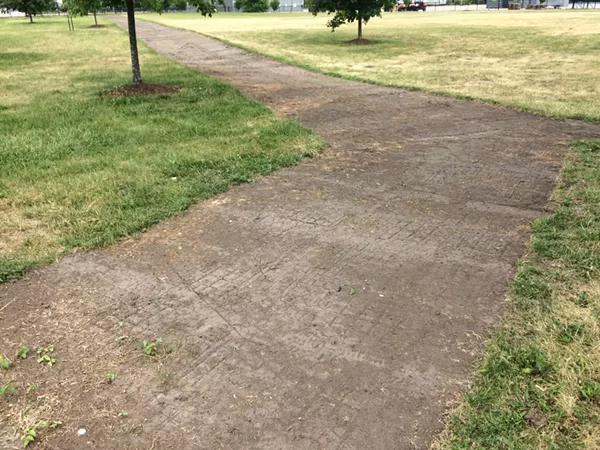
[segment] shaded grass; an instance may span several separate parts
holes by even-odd
[[[556,207],[554,214],[534,221],[532,225],[533,234],[529,252],[519,265],[509,297],[508,309],[500,325],[489,342],[472,389],[464,396],[462,404],[450,418],[446,432],[433,448],[469,449],[473,448],[506,449],[561,449],[600,448],[600,285],[597,280],[600,260],[600,141],[577,142],[568,157],[553,197]]]
[[[86,29],[92,22],[88,18],[76,20],[77,34],[69,33],[61,19],[39,19],[36,27],[25,29],[18,20],[0,21],[0,30],[10,63],[0,71],[0,81],[6,88],[0,92],[0,252],[0,282],[16,278],[32,267],[51,262],[73,249],[105,246],[124,236],[139,232],[198,201],[223,191],[233,184],[251,181],[278,168],[295,164],[304,157],[313,155],[322,145],[317,137],[294,121],[282,120],[261,104],[247,98],[234,88],[158,56],[145,47],[141,48],[145,81],[182,87],[179,94],[146,97],[113,98],[101,95],[102,91],[129,82],[130,72],[127,36],[113,25],[100,29]]]
[[[349,24],[332,34],[325,26],[326,16],[270,14],[266,15],[240,15],[224,14],[209,20],[193,14],[144,15],[142,19],[156,21],[167,25],[199,32],[275,59],[311,70],[349,79],[430,92],[462,98],[500,104],[550,116],[600,122],[600,61],[596,56],[600,47],[600,32],[596,25],[599,13],[592,11],[535,11],[507,12],[459,12],[414,14],[392,13],[369,22],[364,35],[374,43],[369,46],[352,46],[345,43],[356,36],[355,26]]]

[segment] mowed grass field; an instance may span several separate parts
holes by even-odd
[[[143,77],[146,82],[167,84],[181,87],[179,94],[122,98],[102,96],[103,91],[130,82],[130,59],[127,35],[111,23],[100,29],[90,29],[93,18],[75,19],[76,33],[69,33],[65,18],[38,18],[34,24],[18,19],[0,20],[1,47],[0,52],[0,224],[0,282],[18,277],[29,268],[51,262],[73,249],[107,245],[124,236],[136,233],[202,199],[227,189],[231,184],[250,181],[279,167],[292,165],[317,151],[322,143],[315,135],[295,122],[283,120],[262,105],[246,97],[234,88],[159,56],[140,44]]]
[[[600,121],[600,10],[549,10],[545,11],[492,11],[401,13],[384,13],[382,18],[373,18],[364,29],[364,37],[374,42],[369,46],[351,46],[345,42],[356,37],[356,24],[344,25],[333,34],[326,26],[327,15],[278,13],[274,14],[217,14],[211,19],[192,13],[153,15],[140,15],[139,18],[206,34],[280,60],[329,74],[386,85],[416,89],[505,105],[550,116]]]

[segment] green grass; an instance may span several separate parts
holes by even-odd
[[[345,42],[356,37],[356,24],[345,25],[333,34],[326,26],[327,15],[315,17],[307,14],[220,14],[210,19],[192,13],[144,15],[140,18],[202,33],[255,52],[315,71],[350,79],[391,86],[420,90],[503,105],[550,116],[600,122],[600,29],[597,25],[600,18],[600,10],[553,10],[549,11],[493,11],[402,13],[385,13],[382,18],[373,18],[365,28],[365,37],[373,41],[371,46],[351,46]]]
[[[600,266],[600,141],[577,142],[566,162],[553,198],[557,208],[552,215],[533,221],[533,233],[529,252],[519,265],[509,296],[508,308],[500,325],[488,343],[485,355],[475,378],[474,387],[464,396],[462,404],[450,418],[447,429],[434,448],[469,449],[600,449],[600,285],[598,281]]]
[[[246,97],[234,88],[157,55],[145,47],[141,47],[142,71],[146,82],[170,84],[183,88],[178,94],[149,97],[113,98],[100,95],[102,91],[130,82],[130,68],[127,35],[112,24],[102,29],[89,29],[93,19],[75,19],[76,33],[69,33],[64,18],[45,18],[30,26],[26,20],[0,20],[3,50],[0,58],[0,205],[0,282],[18,277],[28,269],[54,261],[70,251],[108,245],[125,236],[139,232],[198,201],[223,191],[233,184],[247,182],[281,167],[293,165],[321,148],[321,141],[311,132],[293,121],[283,120],[262,105]]]

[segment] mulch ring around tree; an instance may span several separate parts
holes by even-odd
[[[136,85],[124,85],[104,92],[104,96],[121,97],[128,97],[140,95],[151,95],[172,94],[180,92],[181,88],[175,86],[159,84],[141,83]]]
[[[95,25],[97,24],[93,25],[92,25],[88,28],[104,28],[107,26],[100,24]]]
[[[362,39],[355,39],[348,41],[348,44],[353,45],[368,45],[372,43],[370,40],[360,38]]]

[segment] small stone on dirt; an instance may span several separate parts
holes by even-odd
[[[87,430],[83,428],[82,428],[77,431],[78,436],[82,436],[86,434]]]

